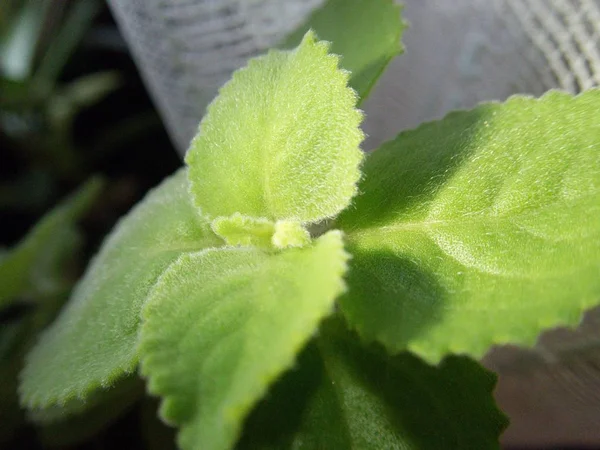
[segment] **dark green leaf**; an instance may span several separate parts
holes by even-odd
[[[495,406],[492,393],[496,378],[477,363],[465,357],[448,357],[437,367],[431,367],[409,353],[390,358],[378,349],[365,349],[354,336],[345,331],[339,324],[330,322],[323,327],[316,341],[302,354],[297,367],[289,372],[279,381],[249,418],[240,448],[257,450],[312,449],[346,449],[369,450],[392,449],[415,450],[474,450],[499,449],[498,438],[507,421]]]

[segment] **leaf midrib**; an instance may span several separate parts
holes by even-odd
[[[469,218],[465,220],[466,214],[458,219],[448,219],[438,220],[425,218],[425,220],[405,222],[401,221],[388,225],[375,225],[363,228],[348,229],[344,229],[345,235],[349,241],[359,240],[364,237],[381,233],[386,233],[408,231],[414,231],[423,233],[429,236],[432,231],[438,226],[447,226],[468,225],[482,223],[510,223],[521,228],[515,220],[546,209],[548,205],[541,207],[530,209],[523,213],[518,213],[511,217],[507,213],[500,215],[483,215],[480,213],[468,214]],[[539,236],[542,239],[548,239]]]

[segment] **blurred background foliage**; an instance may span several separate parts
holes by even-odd
[[[0,448],[112,448],[116,444],[135,449],[144,440],[138,435],[140,414],[133,410],[114,426],[98,433],[115,415],[128,411],[140,389],[115,407],[97,409],[90,420],[36,430],[29,428],[19,407],[16,393],[17,379],[24,355],[41,331],[53,318],[105,235],[120,217],[151,188],[181,164],[150,101],[125,44],[104,2],[100,0],[1,0],[0,5]]]
[[[146,189],[179,165],[157,115],[152,107],[125,45],[102,0],[3,0],[0,6],[0,142],[2,154],[0,196],[3,229],[2,245],[9,245],[22,236],[29,223],[93,173],[104,173],[118,183],[119,197],[127,204]],[[127,209],[128,205],[121,205],[119,210]]]

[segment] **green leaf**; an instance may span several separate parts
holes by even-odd
[[[249,246],[260,247],[266,249],[271,248],[271,241],[275,228],[274,223],[267,219],[249,217],[238,214],[234,214],[229,217],[220,217],[212,221],[211,227],[216,234],[224,239],[227,244],[233,246]]]
[[[274,233],[272,237],[272,243],[275,248],[281,249],[291,247],[302,247],[310,243],[311,238],[309,231],[296,222],[283,220],[275,223]]]
[[[21,379],[20,394],[23,405],[32,410],[56,408],[75,400],[84,400],[103,388],[109,387],[136,368],[137,358],[135,349],[141,308],[148,293],[161,273],[181,254],[220,244],[190,203],[187,191],[186,170],[181,170],[153,191],[119,223],[90,265],[86,273],[75,289],[69,302],[29,355]]]
[[[109,94],[119,88],[122,83],[122,81],[118,73],[114,71],[105,71],[86,75],[80,77],[55,92],[49,100],[47,108],[48,115],[52,127],[57,130],[61,130],[66,133],[71,131],[75,117],[83,109],[89,107],[97,103]]]
[[[271,382],[293,364],[296,354],[316,330],[320,320],[331,312],[336,298],[345,288],[342,279],[348,255],[344,252],[341,233],[333,231],[322,236],[310,246],[299,249],[289,249],[273,254],[250,248],[212,249],[181,257],[159,280],[143,311],[140,351],[142,374],[149,378],[148,390],[164,398],[161,408],[162,418],[180,427],[178,442],[183,449],[228,449],[234,445],[246,414],[262,396]]]
[[[346,207],[356,190],[362,153],[358,147],[364,136],[358,127],[363,117],[355,107],[356,95],[347,85],[348,74],[338,69],[338,57],[327,53],[327,43],[316,41],[313,33],[307,33],[300,46],[293,51],[272,50],[265,56],[251,60],[247,67],[237,71],[210,106],[185,158],[190,170],[191,193],[195,203],[206,217],[230,216],[236,213],[257,218],[293,220],[304,223],[317,221],[333,216]]]
[[[355,205],[340,218],[338,224],[348,235],[348,247],[354,256],[348,276],[349,293],[339,302],[346,317],[365,339],[381,341],[392,353],[408,348],[430,361],[437,361],[447,353],[465,353],[479,358],[493,343],[532,344],[542,329],[564,324],[575,325],[584,310],[598,303],[600,296],[600,123],[600,90],[592,90],[575,97],[554,91],[539,99],[515,96],[503,104],[485,104],[469,112],[452,113],[444,119],[403,133],[370,156],[364,166],[365,178]]]
[[[44,12],[45,8],[39,1],[29,0],[22,3],[10,21],[5,34],[0,37],[0,70],[1,76],[17,81],[24,80],[30,76],[32,69],[36,47],[42,26]],[[2,8],[2,15],[9,12],[10,7],[5,3]]]
[[[280,48],[292,48],[298,44],[309,29],[313,29],[321,39],[332,42],[331,52],[342,56],[341,65],[352,74],[348,83],[356,90],[362,102],[366,97],[391,60],[403,51],[401,36],[406,25],[401,18],[401,7],[392,0],[328,0],[322,7],[317,9],[306,22],[283,41]]]
[[[75,223],[89,208],[99,195],[103,182],[99,179],[92,179],[78,191],[45,215],[16,247],[0,256],[0,310],[3,320],[10,316],[10,312],[22,307],[22,313],[11,317],[0,325],[0,418],[0,445],[11,437],[13,433],[24,421],[17,394],[18,376],[26,352],[31,346],[40,330],[50,322],[65,299],[72,282],[65,274],[81,242]]]
[[[93,179],[81,189],[44,216],[16,247],[7,253],[0,261],[0,309],[8,306],[24,298],[34,301],[44,297],[60,288],[61,274],[64,260],[72,254],[78,242],[75,227],[75,223],[97,197],[104,183],[99,179]]]
[[[311,449],[346,449],[465,450],[499,449],[498,437],[508,422],[495,405],[492,393],[496,377],[474,361],[464,357],[448,357],[437,367],[429,366],[414,356],[406,353],[390,358],[382,352],[363,348],[354,336],[346,332],[336,324],[330,322],[323,327],[315,343],[300,356],[298,367],[285,375],[273,388],[249,418],[239,448],[256,450]]]
[[[35,78],[38,83],[46,85],[50,88],[56,83],[69,59],[78,46],[81,42],[86,32],[88,32],[94,19],[101,10],[102,4],[97,0],[83,0],[75,2],[68,12],[60,27],[52,38],[44,54],[37,70],[35,74]]]
[[[278,221],[274,223],[267,219],[255,218],[235,214],[229,217],[220,217],[214,220],[211,225],[214,232],[225,240],[228,245],[237,246],[253,246],[265,249],[281,249],[291,247],[301,247],[310,243],[310,234],[302,225],[294,221]]]
[[[2,400],[0,403],[0,420],[2,425],[0,428],[0,446],[4,444],[12,438],[16,430],[22,425],[25,420],[19,406],[17,394],[18,376],[21,360],[18,355],[5,355],[9,349],[14,351],[16,344],[13,338],[19,338],[20,327],[15,324],[2,324],[0,331],[0,356],[2,357],[0,367],[0,397]]]

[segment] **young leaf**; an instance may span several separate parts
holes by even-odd
[[[306,229],[296,222],[283,220],[275,223],[274,233],[272,239],[272,243],[275,248],[281,249],[291,247],[301,247],[310,243],[310,233]]]
[[[347,206],[356,189],[362,153],[358,147],[364,136],[358,127],[363,115],[355,109],[356,94],[347,87],[348,74],[338,69],[338,57],[327,53],[327,44],[316,40],[310,31],[295,51],[272,50],[265,56],[251,60],[248,66],[236,72],[210,106],[185,158],[190,170],[189,175],[192,195],[195,204],[206,217],[230,216],[236,213],[257,218],[294,220],[302,223],[315,222],[335,215]]]
[[[407,352],[393,358],[362,347],[356,338],[332,323],[328,323],[320,332],[315,344],[308,347],[299,358],[298,368],[290,371],[277,383],[249,418],[239,448],[256,450],[311,449],[359,449],[363,450],[398,449],[414,450],[431,449],[459,450],[470,449],[497,449],[499,436],[507,422],[495,405],[492,395],[496,377],[474,361],[464,357],[448,357],[437,367],[431,367]]]
[[[310,243],[310,234],[302,225],[294,221],[278,221],[274,223],[268,219],[243,216],[239,214],[235,214],[229,217],[220,217],[213,220],[211,226],[214,232],[219,236],[223,238],[228,245],[237,246],[250,246],[259,247],[265,249],[281,249],[291,247],[301,247]]]
[[[503,104],[485,104],[469,112],[454,112],[444,119],[401,134],[366,159],[364,181],[354,207],[340,217],[338,224],[346,233],[353,258],[348,278],[349,293],[341,299],[341,307],[349,322],[368,340],[379,339],[392,353],[408,348],[432,362],[451,352],[480,356],[494,343],[532,344],[543,328],[579,322],[582,311],[598,303],[600,296],[600,120],[600,90],[592,90],[575,97],[554,91],[540,99],[515,96]]]
[[[345,271],[347,256],[343,249],[341,233],[333,231],[322,236],[310,246],[270,253],[251,248],[212,249],[183,256],[167,270],[156,285],[144,309],[139,349],[142,374],[149,378],[149,391],[164,398],[160,412],[165,420],[180,427],[178,442],[183,449],[228,449],[234,445],[245,416],[279,374],[292,365],[296,354],[315,331],[321,319],[331,312],[335,299],[344,289],[342,278]]]
[[[258,247],[266,249],[271,248],[271,242],[275,227],[274,223],[267,219],[250,217],[239,214],[234,214],[229,217],[220,217],[212,221],[211,227],[216,234],[222,238],[229,246],[249,246]]]
[[[341,65],[351,73],[349,84],[359,94],[360,102],[364,100],[391,60],[403,51],[401,36],[406,25],[401,19],[401,7],[392,0],[328,0],[322,7],[317,9],[306,22],[283,41],[280,48],[293,48],[301,41],[302,37],[309,29],[313,29],[321,39],[332,42],[331,51],[342,56]]]
[[[186,170],[181,170],[152,192],[127,216],[119,223],[89,267],[86,274],[76,287],[68,304],[54,323],[43,335],[28,357],[22,376],[20,391],[22,404],[30,409],[46,409],[57,407],[75,399],[84,400],[95,392],[114,383],[135,368],[137,361],[135,349],[141,307],[149,291],[161,273],[182,253],[196,251],[220,243],[190,204],[187,191]]]

